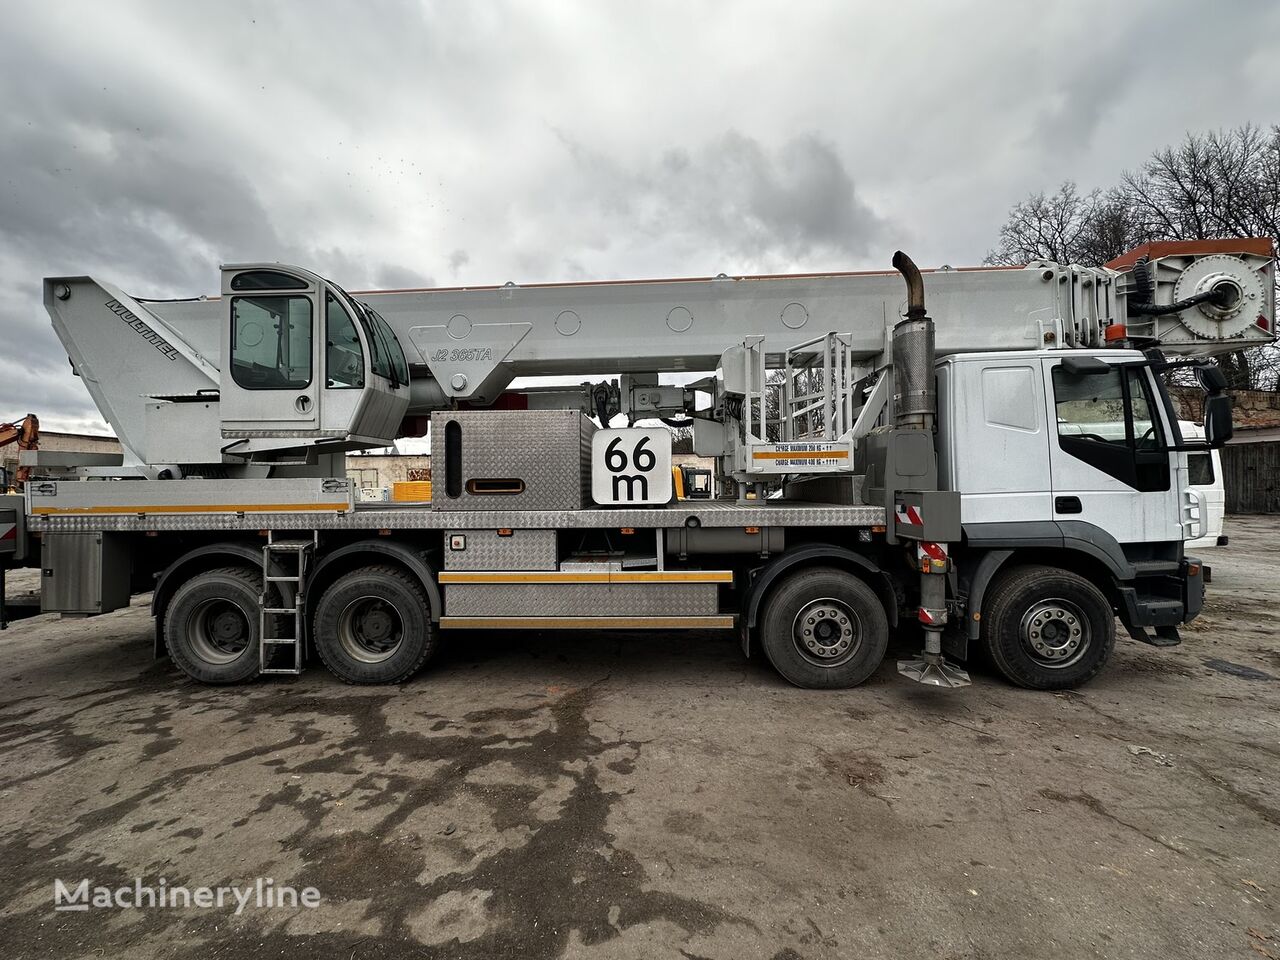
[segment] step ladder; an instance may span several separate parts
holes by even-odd
[[[262,591],[260,595],[260,641],[259,654],[261,674],[299,675],[302,671],[305,624],[305,586],[308,567],[317,545],[318,533],[313,533],[309,539],[276,539],[275,531],[267,531],[267,541],[263,547],[262,574]],[[272,584],[288,584],[293,586],[294,605],[290,607],[267,606],[272,594]],[[279,636],[269,631],[269,627],[281,622],[278,617],[292,614],[293,632],[288,636]],[[292,666],[274,663],[268,651],[291,648],[293,652]]]

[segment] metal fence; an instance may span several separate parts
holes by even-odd
[[[1228,514],[1280,513],[1280,441],[1231,444],[1221,448],[1221,456],[1225,494],[1225,509]]]

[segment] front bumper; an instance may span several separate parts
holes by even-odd
[[[1194,557],[1185,557],[1179,565],[1178,572],[1152,577],[1145,577],[1131,583],[1118,583],[1119,608],[1118,613],[1123,624],[1134,639],[1157,646],[1170,646],[1181,642],[1176,626],[1193,621],[1203,608],[1207,567]]]

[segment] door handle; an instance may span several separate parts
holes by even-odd
[[[1060,496],[1055,498],[1055,512],[1062,514],[1078,514],[1082,513],[1082,504],[1080,499],[1075,496]]]

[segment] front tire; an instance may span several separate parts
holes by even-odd
[[[383,684],[403,682],[416,673],[437,649],[437,634],[430,618],[429,603],[419,583],[401,570],[390,566],[373,566],[346,573],[326,590],[316,608],[314,631],[317,652],[328,669],[345,682],[355,684]]]
[[[230,684],[251,680],[259,673],[259,606],[260,575],[244,568],[226,567],[198,573],[177,588],[167,608],[164,624],[165,643],[171,659],[189,677],[205,684]]]
[[[1003,574],[988,592],[982,619],[982,639],[990,659],[1002,676],[1018,686],[1041,690],[1071,689],[1083,684],[1098,674],[1109,660],[1115,644],[1114,616],[1110,603],[1098,588],[1076,573],[1059,568],[1037,565],[1016,567]]]
[[[762,627],[762,646],[771,664],[789,682],[801,688],[830,689],[854,687],[867,679],[882,663],[888,646],[888,619],[879,597],[863,580],[836,568],[808,568],[791,574],[768,596]]]

